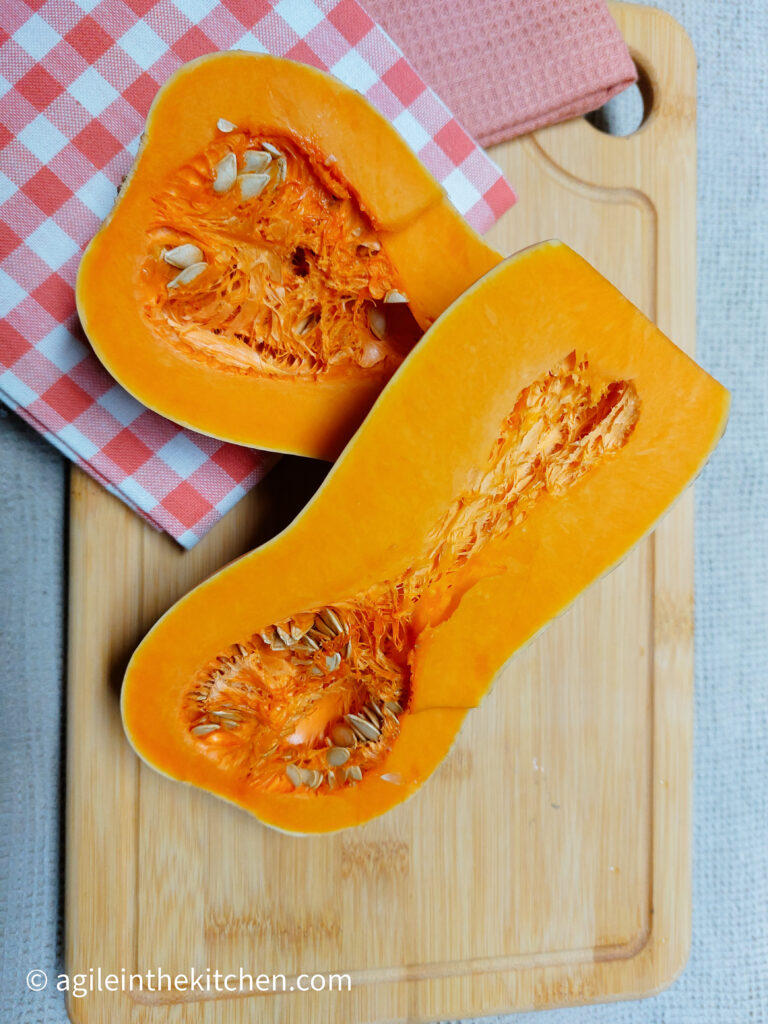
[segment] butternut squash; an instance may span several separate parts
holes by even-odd
[[[443,313],[396,374],[310,504],[283,533],[204,582],[169,611],[145,638],[129,664],[121,696],[125,730],[138,753],[155,769],[234,802],[273,827],[296,833],[324,833],[364,823],[413,795],[444,757],[469,710],[477,707],[503,663],[645,536],[699,471],[725,428],[728,392],[675,346],[591,266],[561,243],[550,242],[525,250],[495,268]]]
[[[79,270],[76,293],[80,318],[96,353],[115,378],[145,405],[194,430],[246,445],[333,459],[352,435],[382,387],[427,326],[460,294],[501,258],[458,215],[442,189],[392,127],[362,96],[320,71],[286,59],[240,52],[211,54],[185,65],[161,88],[149,114],[141,149],[112,213],[86,250]]]

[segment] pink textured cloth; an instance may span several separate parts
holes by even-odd
[[[628,50],[603,0],[418,0],[406,3],[401,0],[364,0],[367,9],[393,37],[430,86],[437,91],[467,130],[485,146],[594,110],[636,80],[636,70]]]

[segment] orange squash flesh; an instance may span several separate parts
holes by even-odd
[[[556,241],[524,251],[495,268],[443,314],[394,377],[310,504],[282,534],[200,585],[166,614],[141,643],[128,668],[121,697],[125,730],[136,750],[153,768],[239,804],[269,826],[301,834],[329,832],[366,822],[411,796],[446,755],[468,710],[477,706],[504,662],[644,537],[701,468],[725,428],[729,395],[580,257]]]
[[[420,333],[461,293],[501,259],[456,212],[437,183],[391,126],[362,96],[319,70],[281,58],[232,51],[203,57],[180,69],[161,89],[150,111],[141,150],[113,211],[87,249],[79,270],[76,294],[81,321],[97,355],[119,382],[147,406],[195,430],[242,444],[330,459],[338,454]],[[194,247],[193,267],[168,262],[180,246]]]

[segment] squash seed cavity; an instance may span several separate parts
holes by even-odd
[[[375,373],[386,380],[422,334],[408,308],[408,299],[373,225],[341,173],[336,159],[322,155],[294,137],[266,138],[220,118],[209,147],[171,176],[164,191],[153,197],[156,216],[148,235],[148,248],[141,278],[147,289],[141,312],[157,342],[178,348],[187,356],[227,372],[273,377],[332,377]],[[168,276],[168,265],[183,270],[207,262],[211,272]]]

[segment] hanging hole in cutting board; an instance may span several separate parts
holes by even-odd
[[[629,137],[639,130],[647,120],[653,106],[653,93],[649,77],[641,65],[635,62],[638,77],[638,81],[611,99],[606,104],[594,111],[583,116],[588,123],[601,132],[618,137]]]

